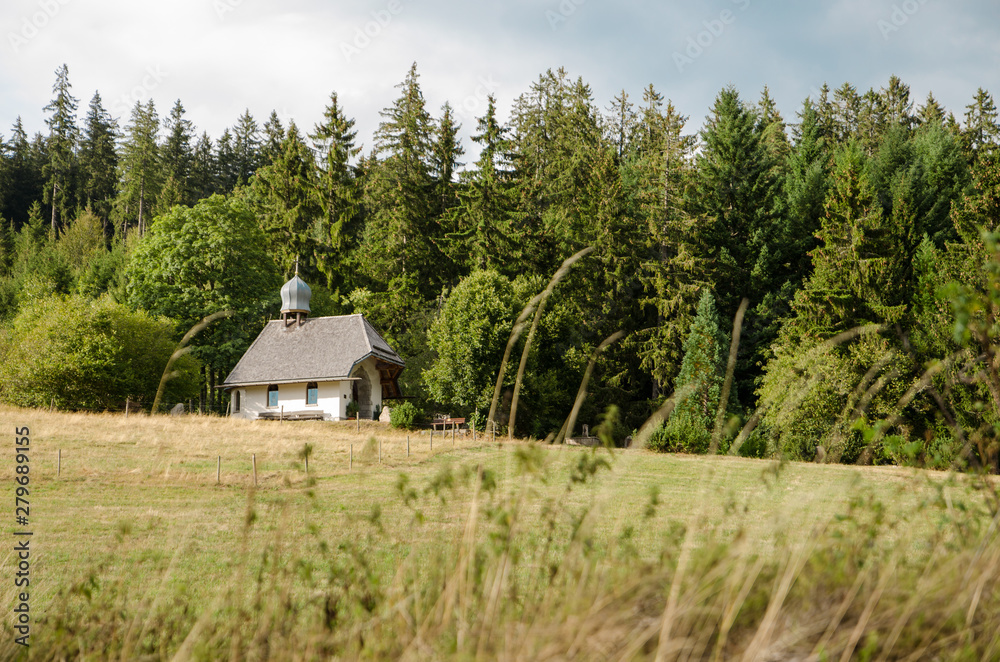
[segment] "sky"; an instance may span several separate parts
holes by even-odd
[[[862,91],[882,88],[894,73],[911,87],[911,97],[919,106],[930,92],[960,119],[978,87],[1000,95],[1000,2],[989,0],[837,0],[810,2],[747,0],[669,0],[661,2],[582,0],[511,0],[504,2],[445,2],[441,0],[365,0],[352,2],[235,0],[5,0],[0,23],[0,133],[5,138],[18,115],[29,134],[46,131],[44,106],[51,100],[55,69],[66,63],[81,122],[95,90],[123,127],[135,102],[152,98],[162,118],[179,98],[197,130],[216,138],[247,109],[262,125],[273,109],[286,126],[291,119],[308,133],[320,119],[333,91],[348,116],[357,120],[358,142],[370,151],[381,110],[392,104],[411,64],[416,63],[428,109],[436,117],[447,100],[457,111],[467,151],[488,94],[495,94],[501,118],[506,118],[515,99],[547,70],[562,67],[591,86],[596,104],[605,109],[623,89],[637,105],[649,83],[689,118],[688,131],[700,129],[719,90],[733,84],[747,101],[756,101],[766,85],[786,120],[793,123],[805,97],[816,97],[824,82],[834,89],[847,81]]]

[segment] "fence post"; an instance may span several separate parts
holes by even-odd
[[[279,419],[279,423],[283,422],[283,404],[280,409]]]
[[[453,423],[452,432],[452,441],[453,449],[455,446],[455,438],[457,425]]]
[[[129,398],[126,399],[125,418],[127,419],[129,415],[129,407],[130,403]]]
[[[406,437],[406,452],[408,458],[410,455],[410,438],[408,434]]]
[[[474,444],[476,441],[476,432],[475,421],[473,420],[471,425],[472,429],[472,440]]]
[[[255,454],[252,454],[253,477],[255,488],[257,485],[257,469],[256,465]]]
[[[57,477],[61,475],[61,449],[58,449],[57,454]]]

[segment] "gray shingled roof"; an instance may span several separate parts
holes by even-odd
[[[309,318],[301,326],[294,324],[287,326],[280,320],[270,321],[255,340],[223,383],[223,387],[310,381],[323,381],[348,378],[354,366],[369,356],[401,366],[405,363],[365,318],[360,314],[344,316]]]

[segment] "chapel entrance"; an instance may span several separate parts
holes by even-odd
[[[356,379],[352,383],[352,399],[357,403],[358,409],[358,415],[360,419],[371,419],[373,414],[373,410],[371,398],[371,384],[366,371],[359,365],[355,370],[352,376]]]

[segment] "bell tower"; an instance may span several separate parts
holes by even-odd
[[[281,318],[286,327],[293,325],[301,326],[308,317],[310,310],[311,289],[298,275],[298,260],[296,260],[296,271],[294,276],[282,286],[281,291],[282,304],[281,313]]]

